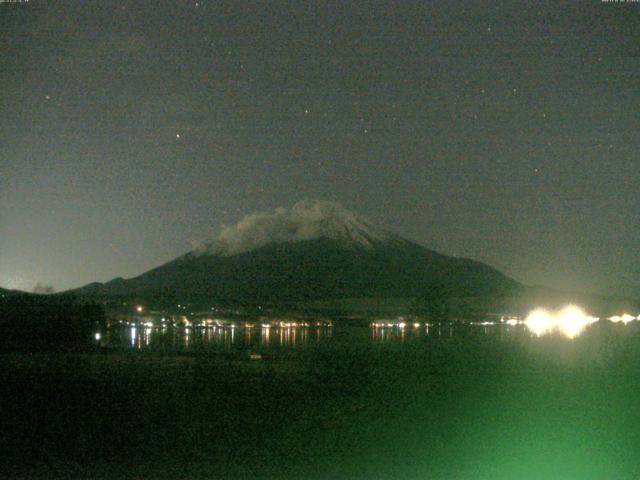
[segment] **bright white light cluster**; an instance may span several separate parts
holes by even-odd
[[[626,313],[620,316],[616,315],[609,318],[610,321],[614,323],[618,323],[620,322],[626,325],[628,323],[634,320],[640,320],[640,314],[637,318],[629,314]]]
[[[569,338],[574,338],[582,332],[585,327],[599,320],[586,314],[583,310],[576,306],[570,305],[557,312],[550,312],[543,309],[538,309],[533,311],[529,314],[524,322],[528,329],[538,336],[558,332]]]

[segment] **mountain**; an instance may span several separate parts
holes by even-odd
[[[215,241],[131,279],[116,279],[104,284],[94,283],[78,289],[75,293],[92,296],[139,299],[151,302],[221,302],[232,303],[281,302],[353,298],[418,298],[435,286],[453,296],[480,296],[509,294],[521,288],[519,284],[491,267],[476,261],[443,255],[378,228],[366,220],[336,204],[328,202],[301,202],[289,209],[277,209],[274,213],[249,215],[232,227],[225,228]]]
[[[17,296],[31,295],[30,293],[21,291],[19,290],[12,290],[8,289],[0,288],[0,298],[7,298]]]

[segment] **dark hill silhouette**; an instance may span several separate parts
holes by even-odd
[[[334,204],[320,203],[310,204],[297,204],[290,212],[280,211],[273,215],[250,216],[235,227],[225,230],[218,241],[176,259],[136,277],[126,280],[119,278],[103,284],[93,283],[74,292],[91,296],[133,298],[146,300],[243,303],[303,301],[319,299],[417,297],[436,284],[453,296],[479,296],[512,294],[522,288],[518,283],[489,266],[476,261],[443,255],[374,227],[364,220]]]

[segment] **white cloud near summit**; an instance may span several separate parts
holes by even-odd
[[[296,204],[290,209],[278,208],[272,213],[256,213],[248,215],[235,225],[226,228],[222,231],[214,245],[216,253],[222,253],[226,255],[233,255],[255,249],[276,242],[282,242],[308,240],[325,236],[332,238],[347,238],[368,246],[372,240],[381,240],[387,237],[385,233],[372,227],[369,223],[336,203],[324,201],[303,201]]]

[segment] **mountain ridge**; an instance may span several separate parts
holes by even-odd
[[[277,209],[273,214],[251,214],[235,225],[224,229],[217,241],[127,280],[118,278],[104,284],[94,283],[76,290],[80,294],[103,297],[119,297],[161,301],[225,302],[236,303],[307,301],[322,299],[361,298],[419,297],[434,286],[445,287],[449,295],[464,296],[503,295],[519,290],[522,285],[492,267],[473,260],[444,255],[385,231],[338,205],[327,202],[301,202],[288,209]]]

